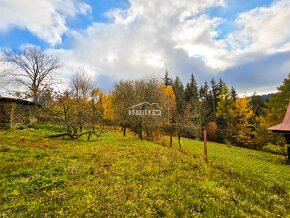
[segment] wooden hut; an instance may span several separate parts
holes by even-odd
[[[41,105],[25,100],[12,98],[4,97],[0,97],[0,128],[13,128],[18,126],[27,124],[31,124],[37,121],[35,114],[37,109]]]
[[[270,130],[274,133],[276,133],[283,134],[283,135],[286,139],[288,146],[287,151],[288,149],[288,160],[290,161],[290,128],[290,101],[286,112],[286,113],[282,122],[283,123],[278,124],[268,128],[268,130]]]

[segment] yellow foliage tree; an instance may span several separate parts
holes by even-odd
[[[163,107],[165,108],[166,112],[165,111],[166,117],[166,123],[167,131],[169,132],[170,136],[170,146],[172,146],[172,140],[174,129],[174,120],[176,112],[176,106],[175,95],[172,86],[170,85],[167,86],[161,85],[161,89],[164,96]]]
[[[104,103],[106,96],[99,88],[96,88],[92,91],[92,95],[95,102],[95,108],[97,112],[98,110],[99,115],[102,117],[103,117],[104,109],[103,110]]]
[[[113,101],[114,97],[113,93],[111,93],[106,96],[105,96],[103,104],[103,115],[104,119],[111,121],[113,121],[115,117],[115,111],[113,105]]]
[[[235,139],[235,142],[239,145],[247,147],[252,147],[254,141],[255,129],[255,116],[252,107],[250,106],[250,102],[248,98],[238,98],[235,102],[234,111],[233,109],[234,129],[234,133],[233,135]]]

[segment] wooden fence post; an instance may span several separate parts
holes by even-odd
[[[203,135],[204,143],[204,156],[205,162],[208,162],[208,157],[207,142],[207,135],[206,128],[204,128],[203,131],[204,137]]]

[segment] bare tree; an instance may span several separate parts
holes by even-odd
[[[6,71],[9,76],[15,81],[19,84],[25,86],[28,91],[29,96],[32,97],[34,102],[38,102],[42,91],[49,87],[53,84],[53,77],[55,72],[62,67],[59,59],[55,57],[47,55],[41,50],[35,47],[29,46],[20,51],[10,50],[6,50],[2,53],[2,57],[0,59],[1,63],[7,63],[9,70]]]
[[[8,76],[6,71],[8,70],[6,70],[0,69],[0,91],[4,92],[8,92],[8,86],[7,88],[8,80]],[[0,68],[2,67],[1,65]]]
[[[92,96],[93,86],[92,78],[86,73],[84,69],[80,68],[73,74],[73,75],[71,79],[71,87],[73,95],[78,99],[87,99]]]
[[[77,122],[80,129],[80,132],[82,132],[83,127],[89,117],[88,113],[87,115],[88,109],[86,106],[87,102],[89,102],[91,99],[94,104],[94,98],[93,93],[94,95],[93,88],[93,83],[91,78],[87,73],[86,71],[80,68],[72,75],[71,80],[71,91],[72,95],[75,100],[74,101],[75,106],[77,106],[77,110],[76,108],[77,113],[75,116]]]

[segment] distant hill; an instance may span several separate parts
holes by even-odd
[[[257,95],[248,96],[249,99],[261,99],[262,101],[266,101],[273,97],[275,94],[276,93],[271,93],[267,94]]]
[[[266,101],[273,97],[274,94],[275,96],[275,93],[268,93],[270,94],[258,95],[256,96],[260,97],[265,101]]]

